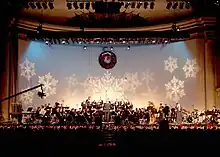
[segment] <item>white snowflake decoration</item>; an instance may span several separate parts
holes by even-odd
[[[193,60],[187,59],[186,63],[183,68],[183,70],[185,73],[185,78],[194,77],[196,77],[196,75],[199,71],[199,65],[198,67],[196,59],[191,59]]]
[[[138,78],[138,74],[136,73],[125,73],[124,77],[126,81],[125,84],[125,90],[127,90],[131,92],[135,93],[136,89],[141,85],[141,83]]]
[[[76,75],[74,74],[66,78],[68,83],[68,86],[71,87],[72,87],[78,84],[78,82],[76,78]]]
[[[125,79],[117,78],[111,75],[112,74],[108,71],[106,71],[102,77],[96,76],[97,77],[89,76],[87,77],[83,84],[86,94],[93,97],[94,100],[99,100],[105,98],[106,100],[109,99],[121,99],[121,95],[122,96],[124,91],[123,87],[125,82]]]
[[[174,70],[178,68],[177,62],[177,58],[172,58],[174,57],[169,56],[167,60],[164,61],[164,66],[165,64],[164,70],[166,70],[172,73]]]
[[[30,80],[32,76],[36,75],[35,70],[35,63],[33,63],[27,60],[27,57],[24,62],[20,64],[20,70],[21,74],[20,75],[25,77],[26,79],[27,77],[28,82]]]
[[[37,77],[39,78],[38,82],[39,84],[43,84],[43,91],[45,92],[46,96],[46,97],[56,94],[56,86],[58,82],[58,80],[54,79],[49,72],[48,74],[46,74],[45,76],[41,76]],[[39,91],[41,91],[40,88]]]
[[[19,96],[21,97],[19,97],[22,104],[26,106],[28,105],[32,105],[31,104],[33,100],[34,94],[34,92],[30,91],[25,93],[24,93]],[[21,90],[23,91],[30,88],[29,86],[28,88],[24,89]]]
[[[180,99],[181,98],[184,96],[185,96],[184,87],[184,81],[182,81],[178,79],[174,76],[173,75],[173,79],[171,81],[166,84],[165,83],[165,87],[167,92],[166,98],[167,98],[173,101],[178,102]]]
[[[142,81],[144,81],[146,83],[147,89],[148,94],[149,92],[152,93],[156,93],[157,89],[157,88],[156,86],[153,90],[151,87],[150,83],[154,81],[154,73],[149,70],[151,69],[148,69],[144,72],[142,72]]]

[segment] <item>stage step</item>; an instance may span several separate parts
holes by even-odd
[[[103,130],[102,133],[102,143],[101,143],[97,146],[102,147],[115,147],[116,145],[115,135],[114,134],[112,130]]]

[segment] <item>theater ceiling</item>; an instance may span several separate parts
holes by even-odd
[[[90,1],[89,5],[78,1],[77,4],[77,8],[75,3],[71,4],[72,9],[68,9],[66,0],[54,0],[54,9],[50,9],[48,6],[48,9],[31,9],[31,7],[25,9],[20,12],[22,18],[25,19],[35,20],[44,23],[59,25],[63,25],[77,27],[103,28],[106,27],[130,27],[147,26],[156,24],[160,24],[174,21],[178,19],[184,18],[192,15],[192,11],[191,7],[187,7],[187,2],[185,2],[181,8],[180,6],[180,2],[178,2],[178,6],[174,9],[173,8],[167,9],[167,0],[146,1],[145,5],[143,0],[142,3],[131,1],[127,7],[127,1],[118,3],[118,9],[114,9],[114,13],[110,13],[107,9],[99,9],[103,7],[97,5],[95,10],[94,8],[95,6]],[[102,11],[105,10],[106,12]]]

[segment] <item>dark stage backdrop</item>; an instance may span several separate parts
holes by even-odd
[[[90,95],[92,100],[117,100],[130,101],[137,107],[145,107],[151,100],[156,106],[161,102],[173,105],[177,102],[181,103],[184,107],[190,109],[194,103],[202,109],[203,109],[202,103],[198,104],[198,102],[203,102],[203,98],[199,98],[197,92],[203,90],[203,84],[201,84],[203,78],[199,73],[204,68],[197,63],[197,55],[196,48],[188,48],[193,46],[193,41],[188,41],[189,45],[185,42],[180,42],[163,45],[147,45],[131,46],[130,51],[125,46],[113,45],[114,49],[113,51],[117,56],[118,61],[115,67],[111,70],[105,70],[101,68],[98,62],[98,58],[103,49],[104,45],[99,45],[93,46],[87,45],[87,50],[83,50],[83,46],[69,45],[53,45],[49,46],[42,42],[19,40],[19,80],[18,91],[40,84],[44,84],[44,90],[47,95],[46,99],[41,99],[36,95],[37,91],[33,91],[19,96],[19,100],[26,106],[36,105],[36,106],[47,103],[62,102],[73,107],[80,107],[81,102],[86,100]]]

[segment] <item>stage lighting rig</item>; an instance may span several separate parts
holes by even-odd
[[[137,5],[137,9],[140,9],[141,5],[142,7],[142,2],[138,2]]]
[[[73,7],[77,10],[79,8],[77,2],[74,2],[73,5]]]
[[[52,2],[48,2],[50,3],[48,4],[50,9],[52,9],[50,10],[54,9],[54,4]]]
[[[166,8],[166,9],[170,10],[168,9],[171,9],[172,5],[172,2],[168,2]]]
[[[150,4],[150,9],[154,9],[155,4],[156,3],[152,2]]]
[[[148,5],[148,2],[144,2],[144,9],[147,9]]]
[[[47,3],[45,2],[43,2],[42,5],[43,9],[46,9],[44,10],[48,9]]]
[[[172,7],[175,11],[176,8],[177,10],[178,4],[176,1]]]
[[[178,26],[174,23],[172,26],[172,28],[173,32],[180,31],[180,27]]]
[[[42,30],[42,25],[41,22],[37,28],[37,34],[40,34],[41,33],[43,29]]]
[[[79,6],[80,9],[84,9],[84,3],[80,3]]]
[[[90,2],[87,2],[85,6],[85,9],[89,10],[90,8]]]
[[[131,2],[126,2],[125,6],[123,7],[126,9],[129,7],[130,3]]]
[[[131,8],[135,8],[136,3],[134,2],[131,3]]]
[[[67,6],[68,10],[71,10],[72,8],[72,3],[69,3],[68,1]]]
[[[25,7],[26,9],[30,8],[33,9],[37,9],[42,10],[40,9],[45,9],[45,10],[49,8],[49,9],[53,10],[51,9],[54,9],[54,0],[37,0],[35,1],[33,0],[29,2],[28,5],[29,6],[31,7]]]
[[[180,2],[179,5],[179,9],[183,9],[184,7],[184,2]]]
[[[29,5],[31,9],[36,9],[36,4],[35,6],[34,2],[30,2]]]
[[[190,9],[191,7],[190,1],[187,1],[185,5],[186,10],[187,9]]]
[[[41,4],[38,2],[36,2],[37,9],[41,10],[42,8]]]

